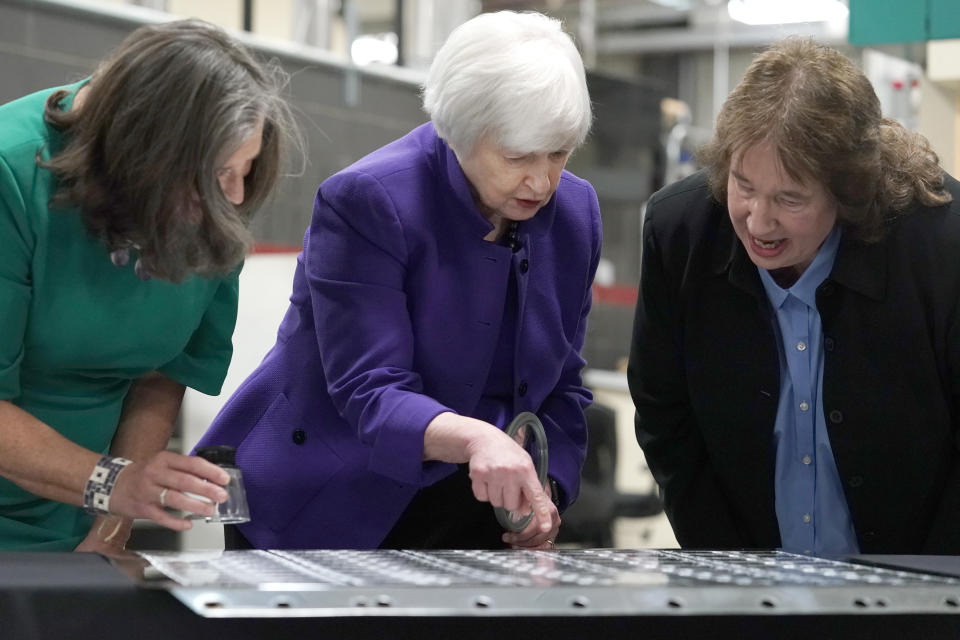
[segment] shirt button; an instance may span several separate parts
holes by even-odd
[[[797,350],[802,352],[806,350],[807,346],[805,342],[801,341],[799,341],[796,346]]]
[[[526,381],[522,381],[519,386],[518,389],[518,394],[522,397],[526,395],[528,389],[528,385]]]
[[[529,263],[528,259],[524,258],[525,259],[522,259],[519,266],[521,274],[522,273],[526,273],[529,269]]]
[[[812,462],[812,458],[808,455],[807,455],[802,458],[802,463],[805,465],[810,465]]]
[[[810,523],[811,521],[811,516],[808,514],[804,514],[802,517],[803,522],[806,523]]]
[[[304,430],[300,429],[295,429],[297,430],[293,431],[292,438],[293,442],[297,445],[303,445],[306,439],[306,435]]]
[[[802,401],[799,406],[800,410],[805,412],[809,409],[809,405],[806,401]]]

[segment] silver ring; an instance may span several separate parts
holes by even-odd
[[[166,507],[165,502],[166,495],[169,489],[170,488],[163,488],[160,493],[159,497],[159,501],[162,507]]]

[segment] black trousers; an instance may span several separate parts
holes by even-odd
[[[434,484],[419,491],[380,545],[380,549],[475,549],[496,550],[506,548],[501,538],[504,531],[497,521],[492,507],[489,503],[477,501],[473,495],[467,465],[460,465],[454,474]],[[235,525],[225,525],[224,530],[225,549],[230,550],[255,548]]]

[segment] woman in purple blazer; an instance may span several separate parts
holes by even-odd
[[[587,441],[583,411],[592,399],[581,380],[581,350],[602,239],[597,195],[588,183],[563,170],[567,159],[589,132],[591,109],[582,62],[574,45],[556,21],[538,14],[503,12],[477,16],[454,31],[434,59],[424,89],[424,107],[432,120],[326,180],[320,187],[296,271],[290,305],[273,349],[222,410],[199,445],[235,445],[245,481],[253,521],[228,531],[227,548],[551,548],[560,526],[559,513],[575,499]],[[502,431],[514,416],[528,410],[541,419],[548,439],[550,483],[540,487],[530,455]],[[534,518],[522,532],[504,532],[490,505],[534,511]]]

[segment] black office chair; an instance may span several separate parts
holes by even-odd
[[[585,411],[588,434],[588,448],[581,478],[581,487],[578,499],[563,513],[558,542],[596,548],[613,547],[613,520],[619,517],[648,517],[662,512],[663,506],[656,488],[650,494],[634,494],[620,493],[615,486],[617,451],[615,411],[610,406],[594,403]]]

